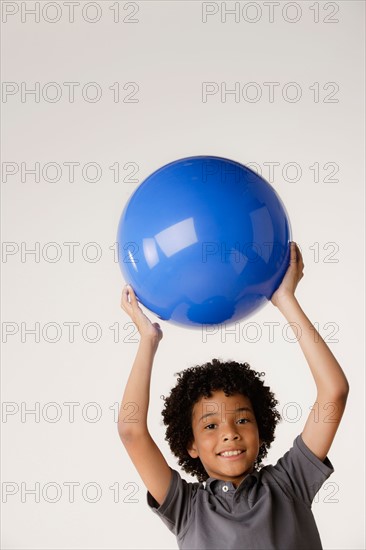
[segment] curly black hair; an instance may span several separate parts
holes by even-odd
[[[258,428],[259,436],[263,441],[254,465],[256,469],[260,468],[262,460],[267,454],[271,444],[275,438],[274,434],[276,426],[282,417],[275,408],[278,402],[268,386],[264,386],[264,382],[260,379],[264,374],[251,369],[248,363],[240,363],[233,361],[222,362],[218,359],[212,359],[212,361],[200,366],[191,367],[177,373],[178,377],[177,383],[168,397],[161,396],[164,400],[164,407],[162,414],[164,423],[167,427],[165,440],[168,441],[172,453],[179,459],[178,463],[185,472],[197,477],[198,481],[203,482],[209,477],[200,459],[191,457],[186,449],[193,440],[192,419],[193,405],[203,397],[211,397],[213,391],[223,390],[226,396],[239,393],[249,398],[252,404]]]

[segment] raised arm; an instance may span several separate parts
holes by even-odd
[[[169,488],[172,472],[164,457],[149,433],[147,423],[151,375],[153,363],[158,346],[163,334],[158,323],[152,324],[142,311],[132,288],[127,286],[123,288],[121,306],[134,322],[139,330],[141,338],[138,349],[125,389],[123,396],[119,413],[118,430],[119,436],[147,489],[160,505],[163,501]]]
[[[327,455],[332,443],[339,425],[345,408],[349,390],[348,382],[342,369],[329,348],[301,308],[294,295],[295,289],[303,274],[304,265],[301,253],[295,242],[291,244],[291,258],[288,270],[278,290],[273,294],[271,301],[281,312],[289,323],[293,323],[292,327],[311,371],[317,388],[317,396],[313,407],[308,417],[302,433],[302,439],[307,446],[322,462]]]

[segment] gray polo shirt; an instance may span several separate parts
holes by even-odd
[[[322,545],[311,508],[312,500],[326,479],[333,473],[334,469],[327,456],[323,462],[314,455],[298,434],[292,446],[274,465],[263,466],[260,470],[246,476],[236,489],[233,483],[209,477],[205,483],[186,482],[176,470],[172,469],[173,474],[166,498],[160,506],[147,490],[147,503],[151,510],[156,513],[175,535],[180,549],[197,550],[322,550]]]

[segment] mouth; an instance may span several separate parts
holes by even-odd
[[[241,450],[237,449],[239,450],[227,451],[223,451],[223,452],[218,454],[218,456],[227,460],[233,460],[237,459],[243,454],[247,451],[243,450]]]

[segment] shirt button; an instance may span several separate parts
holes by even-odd
[[[228,487],[227,485],[224,485],[222,488],[223,491],[226,492],[227,492],[229,488]]]

